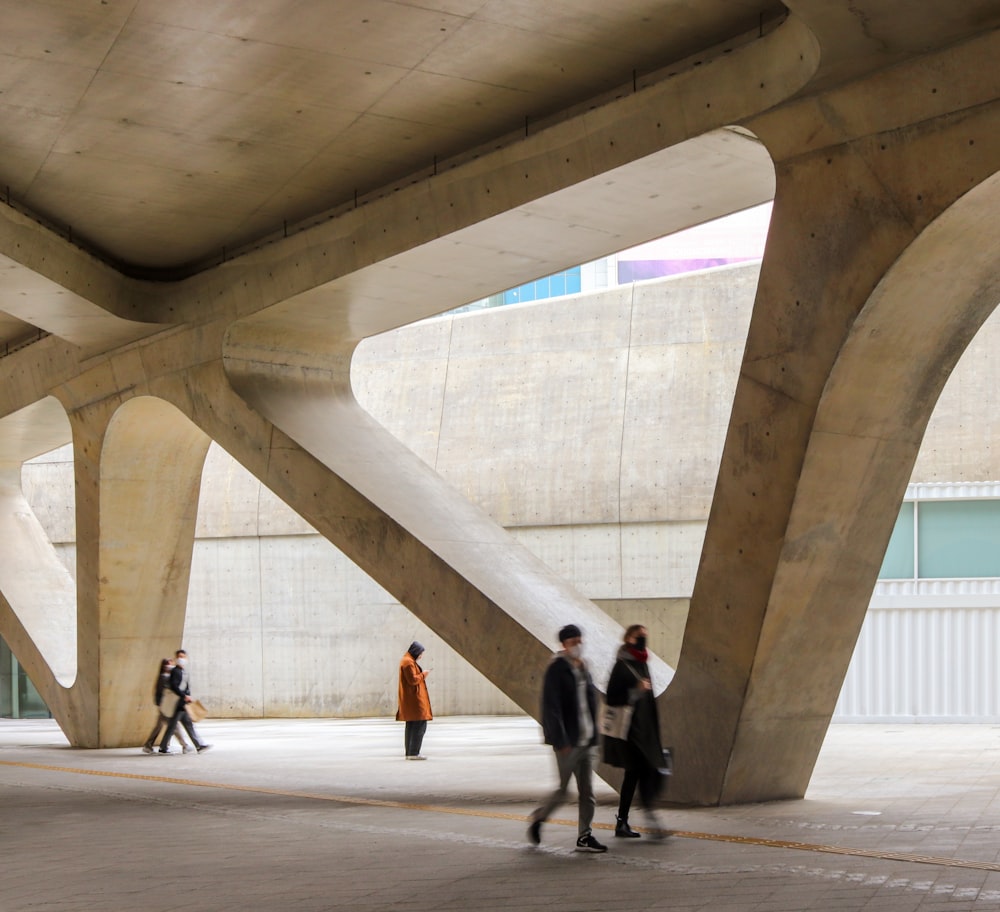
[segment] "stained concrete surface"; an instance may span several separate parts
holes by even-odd
[[[214,749],[201,755],[149,756],[136,749],[73,750],[53,721],[0,720],[0,908],[3,912],[152,910],[383,910],[756,910],[1000,910],[1000,726],[838,725],[831,727],[805,800],[721,808],[665,809],[664,820],[678,832],[664,842],[612,839],[616,795],[600,782],[596,834],[611,847],[602,857],[573,853],[575,804],[545,826],[539,849],[525,843],[525,817],[554,780],[554,764],[533,720],[519,717],[448,717],[431,722],[424,744],[427,763],[402,759],[402,725],[388,720],[208,720],[198,728]]]

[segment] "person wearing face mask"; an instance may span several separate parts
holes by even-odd
[[[582,632],[576,625],[568,624],[558,632],[562,648],[549,663],[544,676],[541,711],[544,741],[553,747],[558,771],[558,786],[530,818],[528,838],[535,846],[540,843],[542,825],[558,807],[566,801],[569,778],[575,777],[579,795],[577,852],[606,853],[607,847],[594,838],[591,829],[596,803],[593,787],[593,772],[597,759],[596,693],[589,671],[582,657]]]
[[[667,835],[657,819],[656,804],[663,782],[664,755],[660,737],[658,713],[648,667],[647,630],[643,625],[635,624],[627,629],[608,682],[606,702],[610,706],[632,705],[633,712],[626,740],[604,736],[604,762],[624,770],[614,836],[621,838],[637,838],[641,835],[629,826],[629,813],[637,786],[640,799],[650,824],[650,832],[656,839]]]
[[[433,719],[426,682],[426,678],[430,671],[422,669],[417,660],[426,652],[424,646],[417,641],[413,641],[402,658],[399,666],[398,705],[396,720],[405,722],[404,731],[404,741],[405,759],[415,761],[427,760],[420,752],[428,721]]]
[[[161,708],[172,692],[176,697],[176,707],[171,716],[159,750],[160,755],[170,753],[168,745],[179,722],[188,734],[198,753],[208,750],[212,746],[201,741],[196,733],[191,719],[186,710],[187,704],[191,702],[189,674],[187,670],[188,658],[185,650],[179,648],[175,655],[175,666],[172,670],[161,700]]]
[[[164,691],[168,686],[171,672],[174,667],[174,662],[168,658],[163,658],[161,662],[154,690],[154,702],[158,708],[157,721],[142,747],[142,751],[147,754],[152,754],[158,737],[170,721],[160,709]],[[183,753],[190,753],[196,749],[188,744],[180,730],[175,727],[174,736],[182,747]],[[167,749],[169,753],[169,744],[163,744]]]

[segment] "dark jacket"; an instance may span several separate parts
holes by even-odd
[[[167,686],[169,690],[181,697],[177,705],[178,711],[183,709],[187,702],[185,698],[190,696],[190,692],[189,676],[185,674],[185,670],[178,665],[171,670],[169,680]]]
[[[636,659],[623,645],[619,650],[608,683],[606,702],[613,707],[633,703],[634,710],[627,741],[607,737],[603,738],[603,757],[605,762],[613,766],[624,768],[635,765],[638,755],[656,770],[663,766],[663,754],[660,736],[657,706],[652,690],[642,690],[638,683],[641,678],[650,679],[650,673],[647,664]]]
[[[159,706],[164,690],[169,686],[170,672],[163,672],[157,676],[157,680],[154,691],[154,701],[155,705]]]
[[[564,654],[559,653],[552,659],[545,673],[542,693],[541,716],[545,743],[557,750],[578,745],[581,732],[581,722],[578,708],[576,679],[571,662]],[[583,665],[582,670],[586,680],[586,694],[592,729],[594,733],[589,745],[596,744],[597,738],[595,689],[588,670]]]

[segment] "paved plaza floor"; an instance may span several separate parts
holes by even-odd
[[[503,910],[781,912],[797,910],[875,910],[879,912],[1000,910],[1000,725],[836,725],[831,728],[806,799],[726,808],[665,810],[663,819],[676,833],[662,842],[612,838],[616,794],[601,782],[595,834],[611,848],[604,856],[574,853],[575,805],[568,805],[543,830],[540,848],[525,841],[526,816],[554,782],[554,762],[533,720],[511,717],[465,717],[434,720],[423,743],[428,762],[406,762],[402,756],[402,725],[388,720],[209,720],[198,727],[214,749],[201,755],[146,756],[137,749],[72,750],[52,721],[0,720],[0,912],[157,912],[176,909],[251,912],[319,912],[323,910]]]

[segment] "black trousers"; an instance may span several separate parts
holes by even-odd
[[[634,745],[629,744],[629,755],[621,788],[618,815],[619,819],[627,821],[634,795],[638,785],[641,803],[646,810],[652,811],[655,807],[664,778],[657,768],[653,767],[641,752]]]
[[[169,720],[167,729],[160,743],[161,745],[160,750],[165,752],[169,744],[170,738],[173,736],[178,723],[180,723],[188,734],[195,747],[199,748],[203,746],[195,731],[193,724],[186,710],[182,709]]]
[[[404,738],[405,750],[406,756],[414,756],[419,755],[422,743],[427,726],[427,720],[421,721],[405,721]]]

